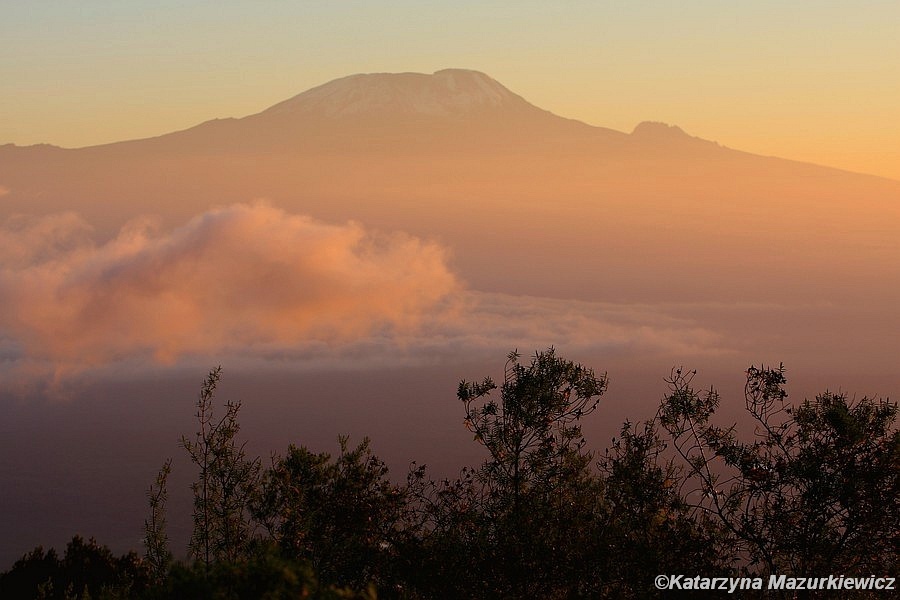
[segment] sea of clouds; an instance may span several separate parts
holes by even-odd
[[[657,306],[617,304],[480,292],[468,288],[450,268],[446,247],[399,232],[375,232],[358,223],[328,224],[257,201],[205,211],[179,227],[166,232],[145,217],[126,224],[114,238],[98,242],[90,224],[74,213],[9,218],[0,228],[0,353],[4,373],[22,386],[57,385],[68,377],[161,368],[181,364],[279,365],[290,369],[415,364],[465,355],[497,355],[514,347],[542,348],[552,344],[611,352],[720,353],[720,336],[687,318],[671,316]]]

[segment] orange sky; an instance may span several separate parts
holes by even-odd
[[[675,123],[690,133],[734,148],[900,179],[900,2],[754,2],[740,7],[713,1],[620,3],[568,2],[554,8],[543,2],[467,2],[435,7],[414,2],[318,4],[283,2],[114,3],[90,0],[78,3],[33,2],[6,6],[0,24],[0,116],[0,143],[30,144],[44,142],[73,147],[162,134],[213,118],[251,114],[325,81],[357,72],[433,71],[450,66],[482,70],[531,102],[564,116],[628,132],[644,119]]]

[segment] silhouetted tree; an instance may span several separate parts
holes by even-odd
[[[299,598],[311,600],[376,600],[375,590],[370,588],[356,591],[320,583],[309,564],[286,556],[280,549],[270,543],[252,544],[245,556],[239,561],[215,560],[208,568],[199,560],[190,565],[177,563],[173,566],[167,579],[145,596],[149,600],[294,600]]]
[[[258,500],[254,509],[254,515],[289,557],[309,562],[319,577],[326,583],[362,589],[372,582],[385,589],[393,584],[392,566],[396,558],[405,499],[404,491],[389,480],[387,466],[370,451],[368,438],[351,450],[346,437],[340,437],[340,454],[334,460],[327,453],[314,453],[303,447],[290,446],[287,455],[273,460],[272,466],[263,473]]]
[[[374,598],[376,586],[384,598],[662,598],[652,587],[656,574],[898,575],[900,560],[900,441],[897,403],[826,392],[793,408],[786,403],[784,369],[751,368],[747,374],[744,403],[755,427],[750,441],[741,441],[737,425],[722,427],[712,422],[720,401],[716,390],[698,391],[692,387],[693,373],[673,369],[667,394],[655,418],[635,426],[626,422],[602,457],[588,451],[580,420],[594,411],[607,387],[606,376],[558,356],[552,347],[522,364],[517,353],[509,354],[500,391],[491,379],[460,383],[457,392],[465,410],[465,425],[488,453],[483,463],[452,480],[429,480],[425,467],[413,464],[404,487],[390,481],[387,466],[372,453],[367,438],[353,448],[343,436],[337,457],[292,445],[265,470],[237,444],[239,403],[227,402],[224,416],[214,420],[213,403],[221,368],[208,373],[197,404],[198,433],[181,443],[199,469],[194,491],[194,523],[188,563],[172,562],[166,543],[165,509],[170,461],[166,461],[148,493],[150,514],[145,522],[145,560],[132,553],[119,558],[93,540],[73,538],[63,557],[38,547],[0,576],[0,598]]]
[[[702,513],[695,513],[679,494],[683,472],[671,458],[666,458],[666,443],[661,439],[656,420],[649,420],[639,426],[626,422],[599,462],[603,485],[604,524],[597,535],[602,547],[596,550],[591,563],[596,569],[588,579],[593,585],[590,595],[594,597],[627,598],[664,597],[663,592],[655,592],[648,584],[658,574],[694,573],[712,576],[730,574],[731,561],[719,553],[719,545],[722,538],[720,528]]]
[[[105,546],[100,545],[93,538],[87,541],[76,535],[68,544],[62,559],[52,548],[45,553],[41,547],[36,548],[14,564],[11,570],[0,575],[0,598],[25,599],[39,598],[59,600],[79,599],[125,599],[137,596],[147,589],[149,582],[148,571],[134,552],[117,557]]]
[[[446,597],[551,597],[577,593],[586,573],[582,559],[593,544],[600,511],[599,481],[590,468],[592,456],[586,449],[579,420],[594,411],[607,386],[607,380],[582,365],[557,357],[554,348],[535,354],[530,364],[520,364],[517,352],[509,355],[498,402],[489,396],[497,387],[489,377],[478,383],[460,382],[458,396],[465,406],[465,424],[490,455],[479,469],[466,470],[458,481],[424,486],[419,494],[430,507],[431,518],[423,527],[428,546],[439,553],[429,566],[441,581],[456,588]],[[454,555],[439,552],[441,548],[455,548]],[[423,477],[414,471],[413,480]]]
[[[202,387],[197,404],[197,417],[199,428],[193,440],[183,437],[181,443],[199,469],[198,481],[192,485],[194,496],[194,525],[189,547],[190,555],[208,568],[214,561],[232,562],[244,555],[251,540],[252,526],[249,515],[249,503],[256,490],[259,468],[259,459],[247,459],[243,444],[238,445],[236,438],[239,428],[237,417],[241,403],[229,401],[225,403],[225,414],[216,422],[213,416],[213,405],[215,390],[221,374],[221,366],[210,372]]]
[[[896,426],[897,404],[882,400],[849,400],[846,395],[827,392],[794,408],[786,404],[784,369],[749,368],[745,390],[745,405],[755,424],[755,439],[746,443],[738,439],[735,426],[721,428],[709,422],[720,401],[716,391],[698,392],[691,385],[693,374],[676,369],[669,380],[671,390],[660,411],[660,418],[686,468],[684,497],[697,512],[716,519],[728,533],[727,545],[752,573],[790,573],[801,576],[841,573],[864,575],[897,573],[900,560],[900,434]]]
[[[144,539],[145,551],[144,557],[153,580],[160,583],[165,577],[173,558],[168,546],[168,536],[166,532],[166,505],[168,497],[167,482],[171,469],[172,459],[167,459],[158,473],[155,483],[147,491],[150,513],[144,524],[145,535]]]

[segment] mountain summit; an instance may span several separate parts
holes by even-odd
[[[279,115],[303,113],[327,117],[336,117],[371,114],[411,114],[443,117],[466,116],[487,111],[542,111],[485,74],[477,71],[458,69],[444,69],[431,75],[416,73],[397,73],[357,74],[335,80],[309,90],[264,111],[262,115]]]
[[[625,135],[558,116],[531,104],[484,73],[461,69],[444,69],[431,74],[413,73],[389,73],[357,74],[334,80],[306,91],[255,114],[239,119],[217,119],[180,132],[158,137],[152,143],[162,153],[181,153],[185,151],[284,152],[333,152],[384,151],[388,148],[415,153],[450,147],[469,152],[492,148],[515,148],[525,144],[557,142],[567,144],[574,140],[595,143]]]

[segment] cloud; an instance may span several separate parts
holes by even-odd
[[[131,223],[110,242],[97,246],[88,238],[89,227],[74,215],[57,215],[30,222],[10,222],[0,233],[0,302],[5,307],[0,323],[4,336],[17,341],[28,358],[88,368],[136,356],[170,363],[186,353],[218,354],[314,341],[332,342],[353,339],[379,332],[401,332],[415,326],[423,313],[458,285],[439,246],[402,234],[382,235],[368,232],[359,224],[328,225],[263,204],[233,206],[205,213],[168,234],[157,234],[144,222]]]
[[[0,370],[17,374],[19,380],[57,382],[79,375],[104,376],[163,371],[175,365],[203,370],[216,363],[247,368],[366,368],[434,363],[462,358],[494,358],[516,348],[528,351],[554,345],[568,352],[587,350],[610,356],[667,353],[678,356],[721,352],[720,337],[689,318],[673,316],[672,308],[519,296],[466,289],[447,266],[446,251],[439,245],[401,233],[381,234],[354,223],[329,225],[261,203],[231,206],[203,213],[175,231],[160,232],[144,219],[126,225],[113,240],[97,244],[90,225],[73,213],[7,221],[0,229],[0,284],[0,366]]]
[[[534,349],[563,344],[574,350],[600,350],[612,354],[627,354],[637,352],[662,352],[676,354],[702,354],[721,351],[719,335],[699,326],[692,319],[674,317],[654,305],[595,302],[478,292],[467,292],[461,302],[461,311],[468,315],[465,322],[447,320],[437,322],[433,337],[441,335],[447,342],[492,350],[501,342],[509,349],[510,345]]]
[[[19,215],[8,218],[0,231],[0,262],[5,272],[14,271],[21,271],[31,266],[47,263],[61,259],[73,260],[75,252],[93,249],[92,234],[92,227],[74,212],[66,212],[39,218]]]

